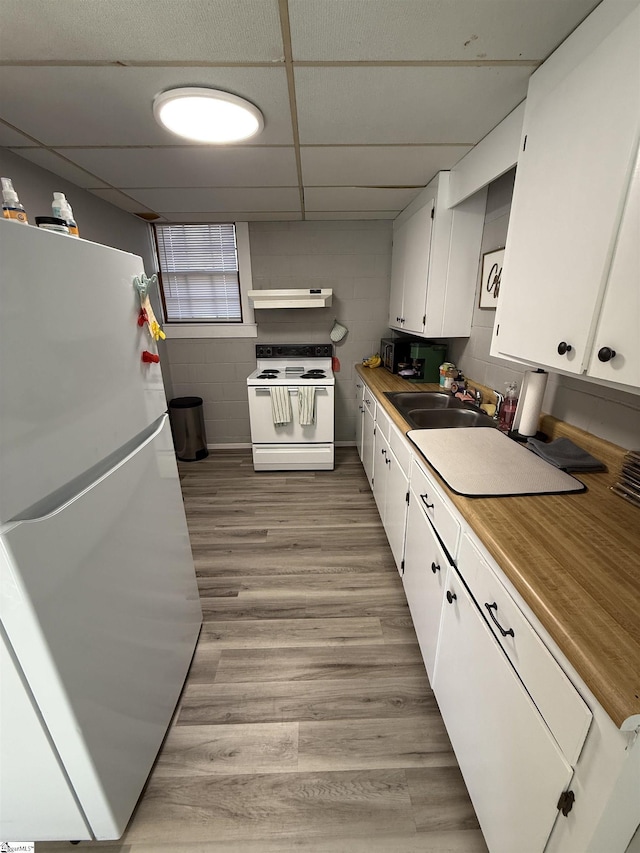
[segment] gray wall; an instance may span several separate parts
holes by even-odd
[[[329,334],[335,317],[348,327],[350,333],[334,347],[342,368],[336,374],[336,441],[354,441],[354,363],[378,350],[380,340],[387,332],[392,227],[390,221],[318,221],[314,222],[250,222],[250,238],[254,289],[331,287],[334,291],[332,307],[317,309],[277,309],[257,310],[258,337],[249,339],[169,340],[167,346],[173,391],[176,396],[195,394],[203,398],[208,444],[245,443],[250,441],[246,378],[255,367],[255,343],[329,343]]]
[[[133,215],[119,209],[64,179],[24,159],[5,149],[0,148],[0,174],[12,178],[14,187],[26,211],[30,224],[34,225],[36,216],[51,216],[51,204],[54,190],[64,192],[72,207],[82,238],[114,247],[140,256],[144,259],[147,275],[152,273],[154,265],[150,226]]]
[[[543,407],[545,412],[628,449],[640,447],[640,396],[615,390],[581,379],[550,374]],[[479,273],[478,278],[471,336],[467,339],[456,339],[450,342],[449,358],[456,363],[468,377],[504,393],[504,383],[516,380],[520,389],[525,368],[515,363],[489,356],[495,316],[495,310],[478,309]],[[481,253],[505,246],[515,174],[514,169],[489,186]]]

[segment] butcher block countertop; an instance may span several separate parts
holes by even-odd
[[[452,493],[440,479],[443,489],[617,726],[640,712],[640,511],[609,490],[616,480],[625,450],[549,416],[543,416],[542,429],[551,439],[566,436],[608,465],[609,473],[574,474],[588,487],[584,493],[522,497],[466,498]],[[370,369],[357,364],[356,369],[392,420],[405,433],[411,428],[382,393],[386,391],[439,390],[437,385],[410,383],[382,368]],[[635,727],[639,721],[629,721],[624,728]]]

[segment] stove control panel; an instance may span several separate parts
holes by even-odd
[[[262,359],[269,358],[287,358],[291,357],[296,358],[302,357],[309,358],[331,358],[333,354],[333,344],[256,344],[256,358]]]

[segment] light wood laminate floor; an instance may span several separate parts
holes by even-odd
[[[120,842],[36,844],[37,853],[98,848],[106,853],[454,853],[486,853],[486,848],[423,666],[402,586],[369,488],[354,448],[337,448],[335,472],[253,472],[250,451],[220,451],[197,463],[180,463],[183,491],[205,622],[175,720],[128,829]]]

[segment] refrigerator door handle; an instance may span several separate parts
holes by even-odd
[[[6,533],[20,523],[32,523],[50,518],[63,511],[125,464],[158,436],[167,422],[169,416],[166,412],[148,428],[103,461],[72,481],[29,508],[6,525],[0,528],[0,532]]]

